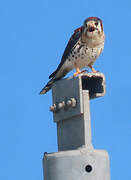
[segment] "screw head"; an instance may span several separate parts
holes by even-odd
[[[71,98],[72,106],[73,108],[76,107],[76,103],[77,103],[75,98]]]
[[[69,100],[68,99],[67,104],[68,107],[71,106],[72,102],[73,101]]]
[[[50,111],[54,112],[55,114],[56,110],[56,104],[55,104],[51,106],[50,107]]]
[[[58,104],[58,109],[60,110],[65,108],[65,102],[63,101],[59,103]]]

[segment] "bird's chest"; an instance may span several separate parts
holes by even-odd
[[[94,62],[101,53],[103,49],[103,46],[99,47],[97,47],[91,48],[84,45],[79,46],[78,44],[73,50],[68,58],[69,61],[73,63],[73,65],[75,65],[79,67],[80,68],[87,67],[90,63],[94,63]]]

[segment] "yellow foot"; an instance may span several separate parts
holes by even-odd
[[[75,77],[76,76],[79,74],[84,73],[82,72],[87,72],[87,70],[80,71],[79,69],[76,69],[76,71],[73,76]]]
[[[89,66],[90,68],[93,73],[99,72],[97,71],[90,65]]]
[[[75,72],[73,76],[75,77],[76,76],[82,72],[76,71],[78,72]]]
[[[91,69],[93,73],[99,72],[97,71],[93,68]]]
[[[80,69],[78,68],[76,68],[76,71],[73,76],[75,77],[76,76],[81,73]]]

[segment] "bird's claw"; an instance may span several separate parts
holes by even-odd
[[[79,71],[75,72],[73,76],[75,77],[76,76],[83,73],[88,72],[87,70],[82,70],[84,71]]]
[[[90,72],[93,73],[97,73],[101,71],[99,71],[93,70],[95,71]]]
[[[76,76],[82,72],[75,72],[73,76],[75,77]]]

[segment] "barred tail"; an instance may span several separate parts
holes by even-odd
[[[51,89],[52,84],[58,79],[51,79],[46,85],[40,92],[40,94],[44,94]]]

